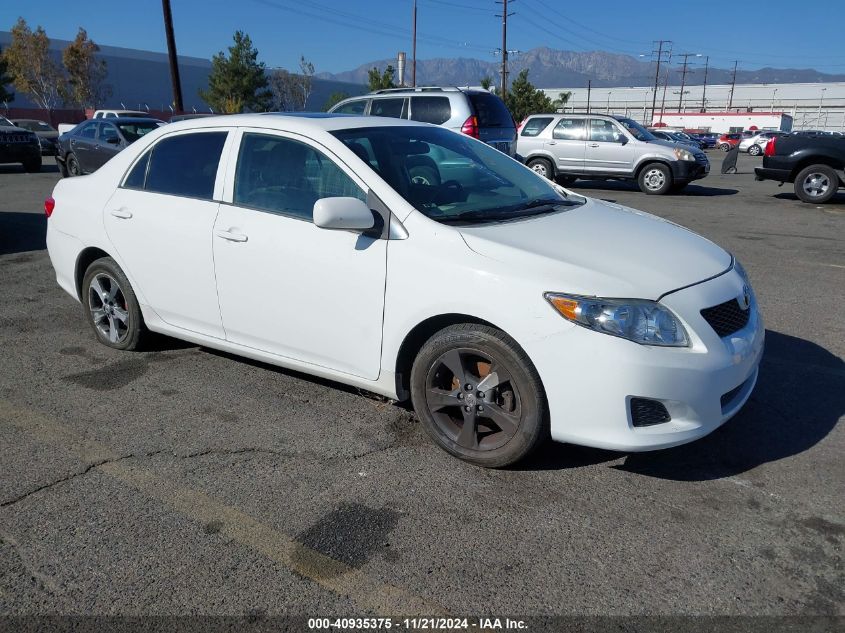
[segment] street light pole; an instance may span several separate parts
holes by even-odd
[[[706,111],[706,94],[707,80],[709,65],[709,56],[707,56],[706,59],[704,73],[703,89],[702,94],[702,100],[701,111],[704,112]]]
[[[821,94],[818,108],[818,112],[817,117],[818,127],[821,127],[821,113],[824,96],[824,94],[826,90],[826,88],[821,88]]]
[[[771,107],[770,109],[773,113],[774,112],[775,104],[775,97],[778,90],[776,87],[773,91]]]
[[[682,104],[685,85],[685,78],[688,71],[688,57],[701,57],[701,54],[695,53],[684,53],[678,55],[684,59],[681,70],[682,74],[682,78],[680,90],[679,103],[679,109],[678,107],[679,114],[683,109]]]

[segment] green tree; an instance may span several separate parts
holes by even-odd
[[[341,101],[350,97],[348,93],[341,91],[337,91],[331,94],[323,106],[323,111],[328,111],[335,105]]]
[[[62,60],[68,76],[67,83],[64,87],[64,93],[65,101],[76,105],[82,108],[95,108],[111,95],[111,88],[105,82],[107,75],[107,66],[105,60],[98,59],[96,55],[100,50],[99,46],[88,38],[86,30],[80,27],[76,39],[66,47],[62,54]]]
[[[493,85],[493,79],[489,75],[481,78],[480,83],[481,87],[486,90],[490,90]]]
[[[556,109],[562,109],[568,102],[572,95],[573,94],[569,91],[565,92],[561,92],[557,99],[553,100],[551,105]]]
[[[33,32],[22,17],[11,29],[11,42],[3,54],[14,86],[17,90],[26,94],[41,108],[51,110],[59,103],[63,88],[64,78],[58,65],[50,54],[49,47],[50,41],[41,25]]]
[[[13,80],[8,74],[8,64],[0,48],[0,102],[8,103],[14,100],[14,93],[7,89],[7,86],[11,84]]]
[[[388,65],[383,72],[379,72],[378,68],[374,67],[368,71],[368,83],[370,91],[392,88],[396,87],[394,80],[395,71],[392,65]]]
[[[552,101],[543,91],[536,88],[528,79],[529,69],[523,69],[512,83],[510,90],[505,97],[505,103],[513,116],[518,123],[531,114],[555,112],[555,107]]]
[[[254,47],[249,36],[241,31],[236,31],[233,36],[234,44],[228,48],[228,56],[222,51],[212,57],[212,68],[208,79],[209,87],[207,91],[200,90],[198,94],[216,111],[227,113],[237,113],[245,110],[256,111],[266,111],[271,106],[273,94],[268,88],[268,80],[263,62],[257,62],[258,52]]]

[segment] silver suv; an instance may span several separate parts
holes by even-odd
[[[350,98],[340,102],[330,109],[331,113],[393,117],[435,124],[474,137],[511,156],[516,154],[516,127],[508,109],[499,97],[485,90],[464,89],[453,87],[418,87],[379,90],[364,96]]]
[[[699,149],[681,143],[659,140],[640,124],[628,118],[596,114],[541,114],[529,116],[519,130],[517,151],[525,163],[537,173],[565,184],[570,184],[578,178],[595,179],[617,179],[637,181],[641,190],[648,194],[662,194],[683,189],[689,182],[705,177],[709,173],[710,165],[706,155]]]

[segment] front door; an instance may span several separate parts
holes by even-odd
[[[96,169],[93,154],[95,150],[99,122],[90,121],[84,124],[77,130],[71,134],[69,144],[71,152],[75,155],[80,168],[84,174],[92,172]]]
[[[96,143],[95,148],[91,155],[91,161],[94,170],[98,169],[115,155],[122,149],[120,136],[117,129],[113,124],[106,122],[98,123],[99,131]]]
[[[585,138],[585,119],[581,118],[563,116],[555,125],[551,133],[552,139],[545,142],[545,148],[555,157],[556,169],[557,173],[581,173],[584,168]]]
[[[313,205],[320,197],[351,196],[366,200],[365,185],[325,150],[280,133],[244,131],[233,170],[231,202],[222,204],[214,227],[213,248],[220,308],[227,340],[270,353],[374,380],[379,376],[384,299],[387,241],[355,232],[320,229],[312,223]]]
[[[638,150],[635,143],[613,122],[606,119],[591,119],[585,155],[585,171],[611,175],[615,174],[628,175],[633,173],[634,161],[638,154]],[[627,142],[621,142],[622,137]]]
[[[217,298],[212,249],[212,232],[219,205],[218,199],[222,190],[222,176],[218,184],[218,168],[228,131],[212,129],[171,135],[162,138],[138,159],[104,209],[104,223],[109,237],[142,303],[152,308],[166,323],[179,328],[222,339],[224,337]]]

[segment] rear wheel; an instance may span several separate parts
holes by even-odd
[[[794,191],[798,198],[804,202],[820,204],[828,201],[835,195],[840,183],[838,174],[832,167],[825,165],[811,165],[799,172],[794,181]]]
[[[728,152],[731,148],[730,144],[726,143],[723,143],[719,145],[719,149],[724,152]]]
[[[645,166],[641,171],[638,178],[638,183],[641,190],[645,193],[651,195],[662,195],[668,192],[673,186],[673,179],[669,167],[661,163],[652,163]]]
[[[109,347],[122,350],[133,350],[137,348],[145,332],[143,319],[137,299],[129,282],[122,270],[112,258],[106,257],[97,260],[90,265],[84,276],[81,290],[84,315],[99,341]]]
[[[69,176],[73,177],[83,175],[78,161],[75,155],[71,152],[67,154],[65,161],[66,165],[66,169]]]
[[[411,393],[413,403],[427,433],[441,448],[463,460],[485,467],[500,467],[515,463],[530,454],[547,436],[546,400],[539,377],[532,363],[514,340],[496,328],[473,324],[459,324],[444,329],[432,336],[416,356],[411,373]]]
[[[550,161],[544,158],[532,158],[526,165],[536,173],[548,179],[553,179],[554,174],[552,165]]]
[[[748,153],[751,155],[756,156],[761,155],[763,151],[760,145],[754,144],[749,148]]]

